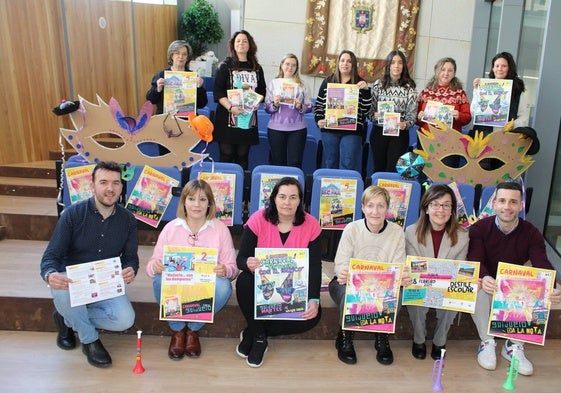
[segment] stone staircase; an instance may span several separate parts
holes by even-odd
[[[58,217],[56,198],[58,194],[54,159],[27,164],[0,165],[0,330],[56,331],[51,315],[54,310],[49,290],[39,276],[39,263],[56,224]],[[171,334],[166,323],[158,320],[158,308],[153,299],[151,280],[143,271],[160,231],[139,224],[139,243],[140,269],[135,282],[127,287],[127,293],[136,311],[136,324],[129,332],[134,335],[138,328],[146,334],[166,335]],[[201,330],[201,335],[213,337],[238,337],[240,330],[246,326],[237,304],[234,292],[228,304],[218,315],[214,324],[209,324]],[[327,292],[322,292],[321,301],[323,311],[320,325],[297,338],[334,339],[338,330],[338,312]],[[470,316],[462,313],[452,326],[449,339],[477,339],[476,331]],[[394,339],[412,339],[411,324],[404,306],[398,317]],[[561,309],[555,309],[552,314],[548,329],[548,337],[561,338]],[[435,321],[434,312],[430,310],[427,326],[430,335],[433,330]],[[332,272],[332,262],[324,262],[324,272]],[[357,338],[372,338],[368,333],[359,334]],[[239,243],[239,234],[234,233],[234,245]]]

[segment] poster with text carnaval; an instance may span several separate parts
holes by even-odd
[[[493,295],[488,331],[489,335],[540,345],[544,345],[551,304],[547,298],[554,287],[556,271],[499,262],[496,278],[497,288]]]
[[[346,225],[355,220],[355,209],[357,194],[357,179],[341,179],[323,178],[321,180],[319,213],[320,219],[320,225],[322,229],[344,229]]]
[[[94,164],[77,167],[65,168],[65,174],[67,182],[69,195],[71,204],[88,199],[92,196],[91,185],[92,174],[95,164]]]
[[[342,322],[342,328],[346,330],[386,333],[394,333],[403,264],[368,261],[351,258],[349,266],[349,274],[346,287],[344,310]]]
[[[512,88],[512,80],[506,79],[490,79],[482,78],[479,82],[478,94],[473,97],[477,103],[473,117],[473,122],[475,126],[479,125],[497,127],[503,127],[508,122]]]
[[[390,204],[386,215],[386,219],[399,225],[403,228],[406,221],[412,188],[412,183],[391,180],[383,179],[378,179],[377,184],[378,186],[386,189],[390,195]]]
[[[197,81],[198,77],[196,72],[174,71],[164,71],[164,78],[163,105],[163,113],[173,113],[179,116],[185,117],[189,114],[195,114],[196,110],[197,86]]]
[[[302,314],[307,310],[308,298],[309,254],[307,248],[255,248],[255,255],[260,261],[260,267],[255,270],[255,319],[288,320],[302,320]]]
[[[359,104],[359,90],[357,85],[344,84],[328,83],[327,88],[325,113],[326,129],[333,129],[340,130],[355,131],[357,127],[357,123]]]
[[[177,321],[188,321],[213,323],[216,275],[215,270],[217,264],[218,250],[214,248],[175,246],[164,246],[162,279],[160,305],[160,320]]]
[[[474,313],[477,295],[480,263],[476,262],[412,256],[407,256],[406,265],[410,268],[411,284],[403,288],[402,304],[420,306],[471,313]]]
[[[179,181],[149,166],[145,166],[134,187],[125,206],[138,220],[156,228],[161,220],[172,198],[172,188],[178,186]]]
[[[236,175],[232,173],[199,172],[198,178],[207,182],[211,187],[215,201],[216,207],[216,218],[223,222],[226,226],[232,226],[233,222],[235,203],[234,204],[235,192]]]

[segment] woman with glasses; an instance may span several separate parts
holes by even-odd
[[[175,40],[169,46],[167,52],[168,67],[156,73],[152,79],[151,87],[146,94],[146,99],[156,106],[156,114],[163,114],[163,101],[165,80],[164,77],[164,71],[189,71],[188,66],[192,52],[190,45],[185,40]],[[201,77],[197,77],[197,98],[196,107],[199,108],[206,106],[208,101],[205,88],[203,86],[204,81]]]
[[[202,180],[191,180],[183,187],[178,205],[177,218],[166,224],[159,236],[152,256],[148,262],[146,268],[147,275],[154,279],[153,284],[154,293],[157,303],[160,304],[162,279],[164,246],[174,246],[205,247],[218,249],[218,261],[215,269],[216,277],[214,300],[214,315],[222,309],[230,297],[232,290],[231,282],[238,275],[239,271],[236,265],[235,252],[231,235],[227,226],[215,218],[216,208],[214,197],[209,184]],[[205,324],[201,322],[168,321],[169,326],[173,332],[167,355],[173,360],[180,360],[186,355],[190,357],[200,357],[201,349],[198,332]]]
[[[268,207],[257,211],[248,220],[244,229],[237,259],[237,264],[241,271],[236,281],[236,292],[238,303],[247,322],[247,327],[240,333],[240,342],[236,349],[237,354],[244,359],[250,367],[261,367],[264,355],[268,348],[267,337],[272,336],[302,333],[315,327],[321,318],[321,309],[319,305],[321,282],[321,231],[318,221],[304,210],[302,203],[303,193],[299,181],[291,177],[283,177],[274,187],[270,195]],[[309,253],[307,310],[301,314],[302,320],[255,320],[255,270],[260,267],[260,260],[254,256],[256,247],[265,248],[309,248]],[[265,298],[270,298],[273,291],[282,290],[282,285],[275,285],[263,281],[261,286]]]
[[[462,260],[466,259],[469,241],[468,232],[458,223],[456,214],[457,202],[453,189],[446,185],[432,185],[422,197],[420,210],[421,214],[419,220],[414,224],[406,228],[405,233],[407,255],[423,257]],[[414,329],[414,336],[412,346],[412,355],[418,359],[426,359],[426,315],[429,309],[428,307],[407,305],[407,309]],[[448,310],[436,309],[437,322],[432,341],[431,357],[436,360],[441,358],[441,350],[445,348],[448,332],[457,312]]]

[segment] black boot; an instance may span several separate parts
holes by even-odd
[[[347,364],[356,364],[357,360],[353,342],[354,335],[354,331],[347,331],[341,330],[338,334],[336,341],[336,348],[338,352],[338,358],[343,362]]]
[[[104,347],[99,339],[89,344],[82,344],[82,352],[87,356],[88,362],[92,365],[96,367],[107,367],[112,364],[112,360],[109,354]]]
[[[76,340],[74,332],[72,328],[66,326],[64,321],[64,317],[56,311],[54,311],[53,316],[54,321],[58,331],[56,342],[58,347],[65,350],[70,350],[76,348]]]
[[[377,350],[377,354],[376,358],[378,362],[384,365],[389,365],[393,363],[393,354],[390,347],[389,340],[389,335],[385,333],[375,333],[375,349]]]

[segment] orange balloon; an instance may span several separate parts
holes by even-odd
[[[204,142],[210,142],[214,139],[212,134],[214,129],[213,123],[206,116],[202,115],[195,116],[194,114],[189,114],[188,117],[191,127],[196,131],[198,135]]]

